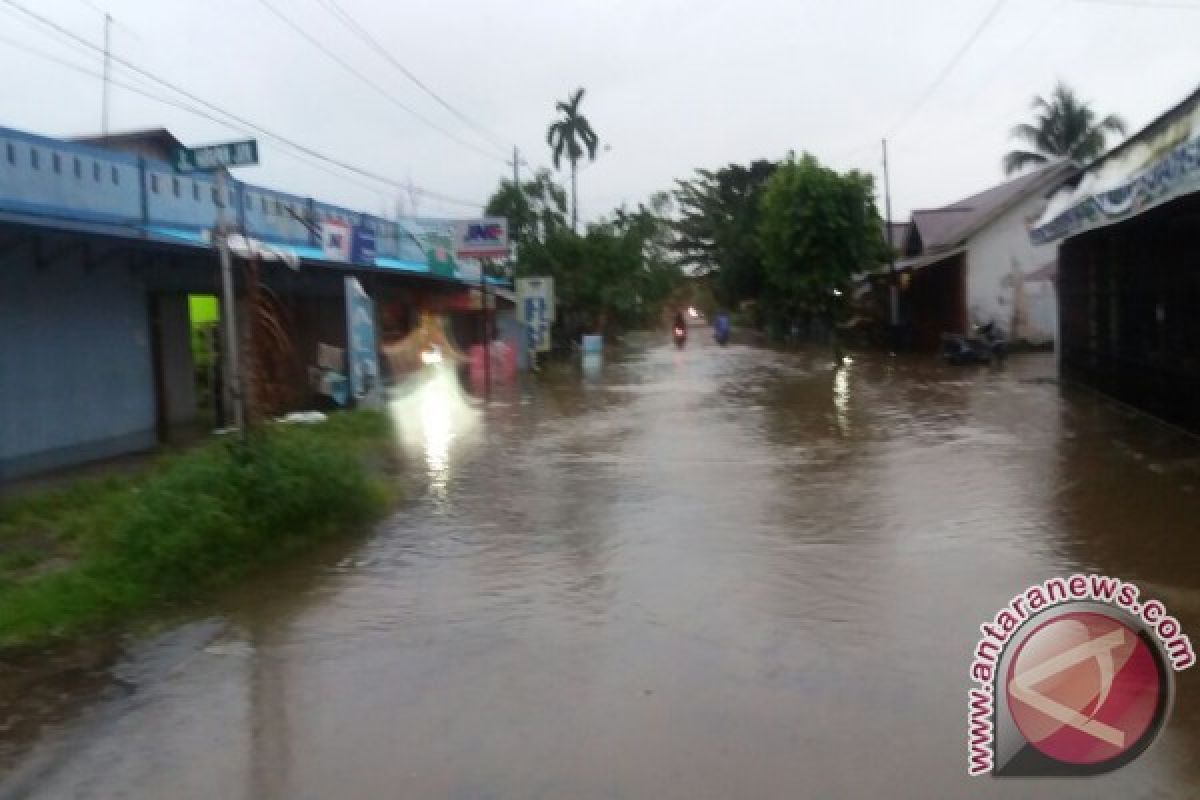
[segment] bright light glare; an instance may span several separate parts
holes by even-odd
[[[699,317],[699,313],[696,308],[692,307],[688,307],[688,315],[693,318]]]
[[[423,460],[431,494],[439,501],[447,500],[447,488],[452,471],[451,449],[457,439],[475,426],[478,413],[467,402],[452,365],[439,362],[428,363],[431,368],[422,370],[392,392],[389,407],[405,451]]]
[[[429,349],[422,351],[420,355],[421,360],[424,365],[442,364],[443,358],[440,348],[435,345],[431,345]]]

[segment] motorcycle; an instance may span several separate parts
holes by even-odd
[[[673,328],[673,336],[676,347],[681,349],[685,346],[687,338],[687,332],[685,328],[677,326]]]
[[[995,330],[994,323],[978,326],[972,335],[949,333],[942,333],[942,357],[950,364],[957,365],[990,363],[1002,364],[1007,354],[1008,344],[1006,339]]]

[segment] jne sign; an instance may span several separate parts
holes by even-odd
[[[457,221],[455,225],[455,255],[461,258],[503,258],[509,255],[507,220],[499,217]]]

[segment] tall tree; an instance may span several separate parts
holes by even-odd
[[[653,322],[682,279],[682,274],[668,245],[673,232],[665,216],[669,211],[669,197],[663,194],[652,197],[649,207],[640,204],[636,210],[616,209],[611,220],[589,225],[586,235],[578,235],[565,226],[553,231],[542,240],[536,240],[520,250],[518,275],[553,275],[560,309],[573,320],[568,327],[580,325],[592,330],[601,330],[610,326],[638,326]]]
[[[762,192],[776,165],[767,160],[757,160],[746,166],[732,164],[715,171],[698,169],[696,178],[678,181],[674,194],[679,208],[675,244],[681,263],[690,267],[696,276],[711,276],[719,302],[731,307],[745,300],[758,299],[764,286],[761,255],[758,245],[758,225]]]
[[[580,105],[585,92],[584,88],[578,88],[566,102],[558,102],[555,109],[562,115],[547,129],[547,144],[551,147],[554,165],[557,170],[565,153],[571,167],[571,230],[578,230],[577,195],[577,163],[586,153],[590,160],[594,160],[599,140],[586,117],[580,113]]]
[[[759,231],[767,288],[776,312],[792,317],[801,314],[813,314],[824,320],[834,338],[835,355],[841,360],[835,330],[846,304],[852,275],[879,264],[886,252],[881,219],[875,204],[873,177],[855,170],[843,174],[822,165],[807,153],[798,160],[791,156],[779,165],[768,182],[762,198],[762,214]]]
[[[1036,95],[1031,103],[1036,115],[1033,123],[1023,123],[1014,127],[1011,133],[1012,137],[1023,141],[1033,149],[1018,149],[1011,151],[1004,157],[1003,163],[1006,174],[1014,174],[1027,166],[1044,164],[1054,159],[1067,159],[1084,165],[1104,153],[1108,133],[1125,135],[1127,125],[1121,117],[1110,114],[1097,121],[1097,113],[1078,97],[1074,90],[1060,82],[1048,100]]]
[[[485,211],[486,215],[508,218],[510,237],[519,247],[536,240],[543,240],[551,233],[566,226],[567,199],[565,190],[553,180],[553,174],[547,169],[539,169],[530,180],[524,182],[518,187],[508,180],[502,180],[500,186],[488,201]]]

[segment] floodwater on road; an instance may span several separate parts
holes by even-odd
[[[862,354],[838,371],[821,350],[787,353],[694,341],[682,352],[649,337],[594,370],[558,366],[519,390],[499,392],[484,414],[464,405],[452,380],[435,380],[394,400],[413,482],[411,500],[370,536],[276,573],[220,599],[208,614],[127,646],[120,657],[18,750],[0,784],[2,798],[468,798],[1189,797],[1200,793],[1200,669],[1179,674],[1175,709],[1158,743],[1134,763],[1105,777],[1044,781],[966,777],[967,674],[980,626],[1029,584],[1082,569],[1134,580],[1200,637],[1200,442],[1075,388],[1056,385],[1052,356],[1015,356],[1003,369],[946,367],[929,358]]]

